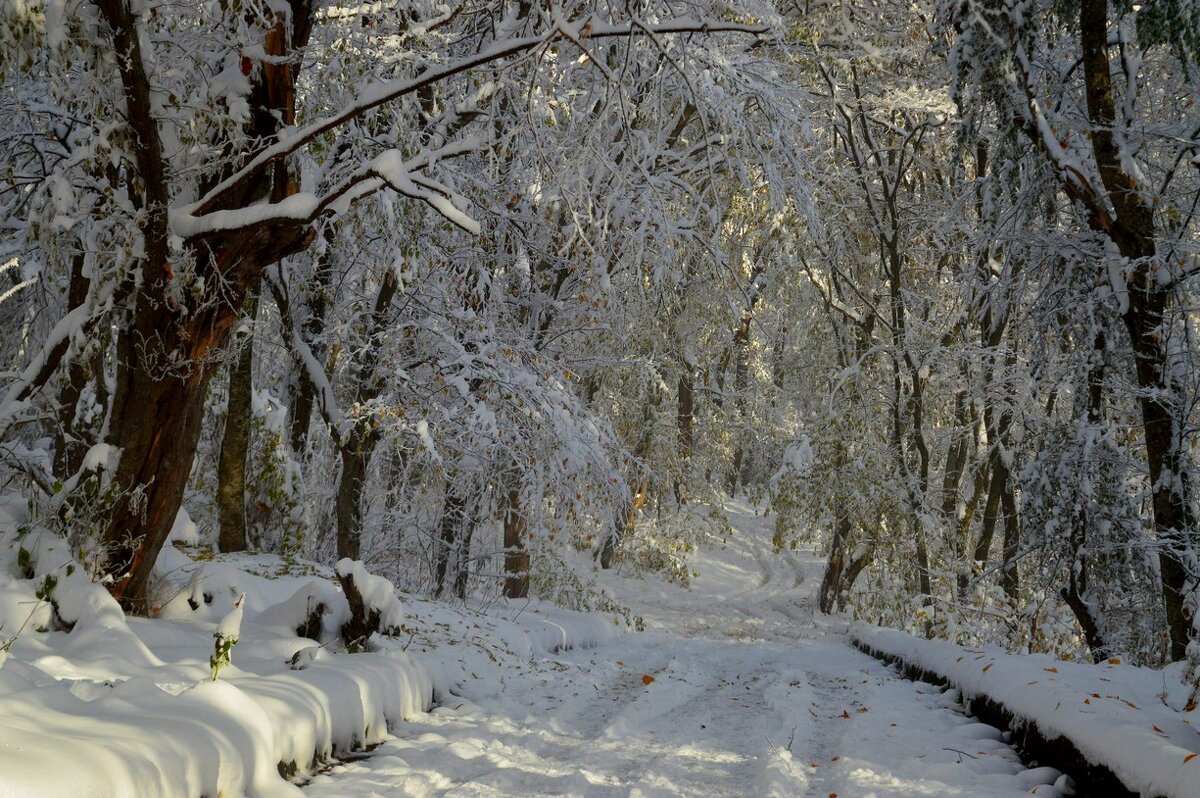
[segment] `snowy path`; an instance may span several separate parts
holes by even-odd
[[[816,796],[1008,796],[1028,793],[1033,783],[1055,775],[1024,771],[995,731],[963,717],[939,690],[908,682],[848,645],[842,633],[813,616],[813,596],[820,565],[802,555],[770,553],[770,523],[741,508],[730,508],[735,532],[697,551],[698,577],[690,591],[646,580],[621,579],[613,588],[646,619],[647,633],[626,635],[599,647],[536,660],[520,672],[508,672],[496,696],[448,704],[402,729],[403,737],[384,744],[370,756],[318,777],[306,791],[314,798],[350,798],[356,796],[630,796],[634,798]],[[1044,785],[1038,795],[1058,794]]]

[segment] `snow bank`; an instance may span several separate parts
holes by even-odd
[[[899,658],[906,664],[942,677],[969,699],[985,698],[999,704],[1021,722],[1033,726],[1047,741],[1065,737],[1090,764],[1107,768],[1134,794],[1167,798],[1195,798],[1200,792],[1200,733],[1192,725],[1194,713],[1177,711],[1168,705],[1167,685],[1180,682],[1177,674],[1124,665],[1115,659],[1101,665],[1062,662],[1043,655],[1009,655],[995,648],[969,649],[943,641],[918,639],[901,632],[860,626],[851,633],[855,641],[870,650]]]
[[[298,634],[317,604],[324,608],[317,636],[333,643],[346,600],[327,576],[310,567],[308,575],[269,574],[286,569],[275,557],[246,557],[234,562],[197,562],[171,547],[160,561],[159,587],[167,592],[158,619],[127,618],[105,589],[91,582],[55,536],[0,528],[0,640],[12,640],[0,673],[0,796],[147,798],[154,796],[297,796],[303,793],[282,774],[302,777],[337,755],[390,739],[389,728],[431,707],[433,686],[428,672],[401,651],[355,655],[337,654]],[[240,638],[217,682],[208,664],[217,631]],[[245,594],[242,619],[233,608],[238,596]]]

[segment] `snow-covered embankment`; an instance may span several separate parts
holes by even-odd
[[[1191,713],[1174,710],[1169,688],[1179,675],[1124,665],[1117,658],[1101,665],[1062,662],[1043,655],[1010,655],[993,648],[970,649],[943,641],[919,639],[898,631],[861,626],[852,631],[852,641],[866,653],[901,666],[910,676],[956,687],[970,711],[991,724],[1009,728],[1017,744],[1040,760],[1072,775],[1080,794],[1109,796],[1134,795],[1161,798],[1196,798],[1200,791],[1200,734],[1191,723]]]

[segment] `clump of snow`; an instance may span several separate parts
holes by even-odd
[[[186,509],[181,506],[168,536],[168,541],[172,543],[179,543],[193,545],[199,542],[199,535],[197,526],[192,520]]]
[[[369,573],[362,562],[344,558],[336,564],[335,572],[340,578],[352,580],[361,597],[368,613],[377,611],[381,630],[399,630],[404,623],[405,615],[403,606],[397,596],[394,585],[386,578]]]

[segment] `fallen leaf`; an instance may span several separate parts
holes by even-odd
[[[851,717],[848,711],[844,710],[840,716],[844,719],[848,719]]]
[[[1193,700],[1188,702],[1184,709],[1185,712],[1191,712],[1197,708],[1197,702]]]
[[[616,664],[623,667],[625,664],[624,662],[620,660],[616,660],[615,663]]]
[[[1121,664],[1121,659],[1117,657],[1113,657],[1108,660],[1108,664],[1113,665],[1117,665]]]
[[[1038,683],[1038,680],[1035,680],[1028,682],[1027,685],[1033,685]]]
[[[644,685],[649,685],[655,681],[655,677],[648,675],[642,675],[642,681]]]
[[[1184,765],[1190,761],[1195,758],[1199,754],[1193,753],[1185,757],[1184,761]]]
[[[1139,709],[1134,703],[1124,699],[1121,699],[1123,703],[1127,704],[1130,707],[1136,710]]]
[[[994,663],[989,663],[989,664],[983,667],[982,672],[986,672],[991,668]]]
[[[965,654],[964,656],[959,656],[956,660],[956,662],[961,662],[964,658]]]
[[[809,764],[811,768],[817,768],[819,767],[818,763],[813,762]]]
[[[862,706],[864,707],[860,707],[855,711],[859,714],[865,713],[870,711],[870,707]]]
[[[1044,671],[1052,673],[1058,673],[1058,672],[1057,668],[1053,667],[1048,667],[1043,669]]]
[[[1156,725],[1152,725],[1152,727],[1157,733],[1162,734],[1165,736],[1165,732],[1159,727]]]
[[[836,761],[838,761],[840,757],[841,756],[836,756],[831,757],[831,762]]]
[[[1089,698],[1085,698],[1085,699],[1084,703],[1090,705],[1091,702]]]

